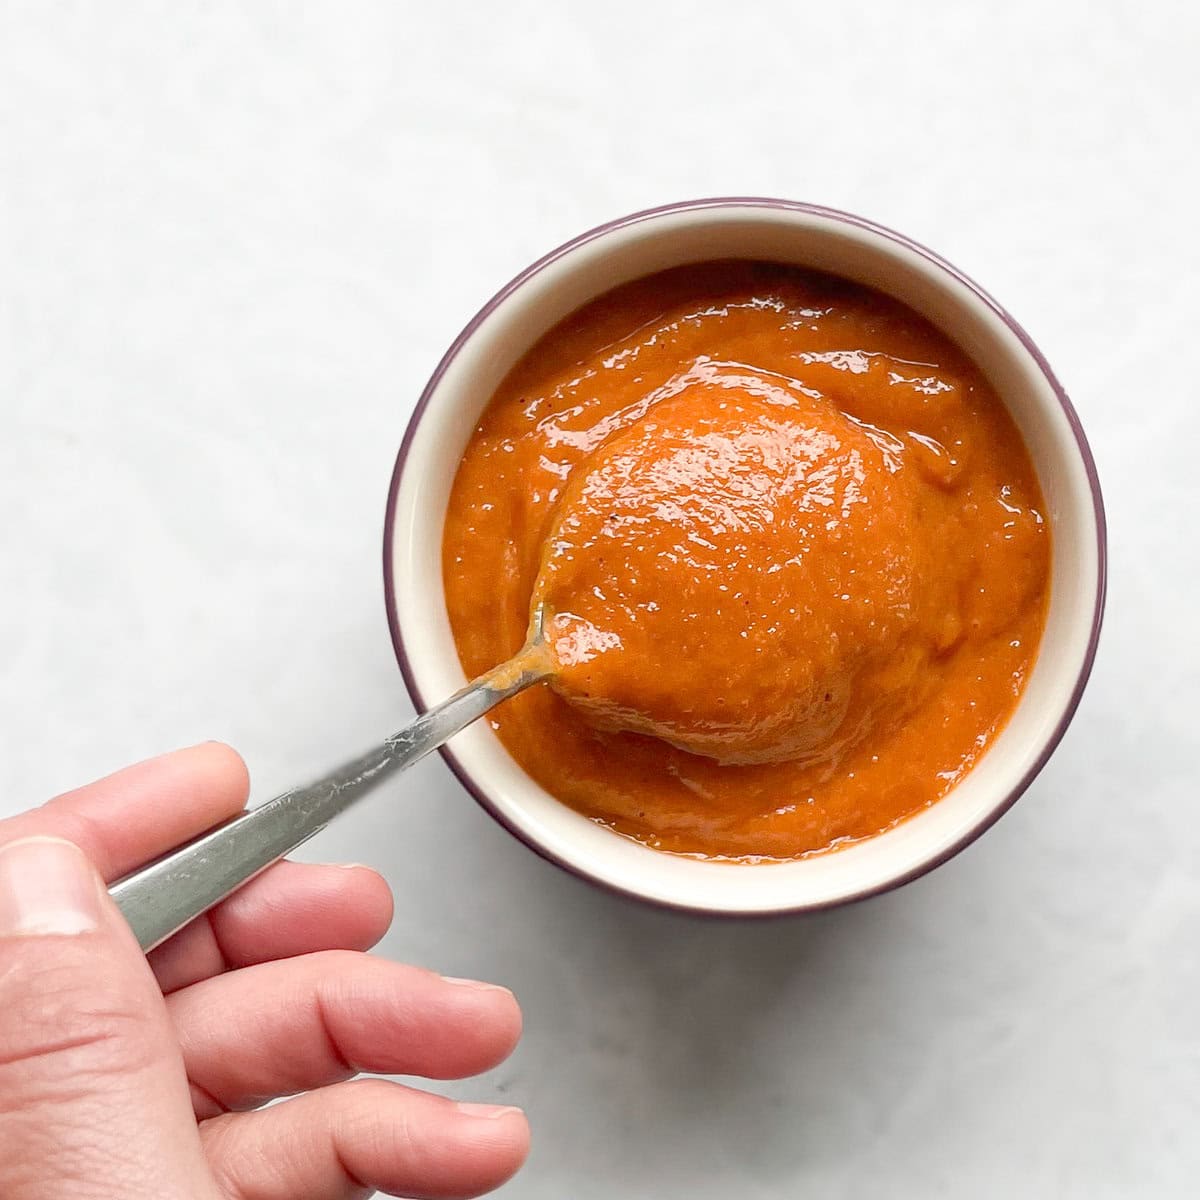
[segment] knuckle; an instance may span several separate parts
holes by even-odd
[[[337,1085],[345,1098],[347,1109],[352,1112],[371,1112],[388,1103],[396,1094],[398,1086],[384,1079],[368,1077],[361,1077]]]
[[[378,1078],[360,1078],[337,1085],[341,1095],[340,1111],[335,1124],[336,1132],[350,1144],[374,1143],[388,1129],[401,1145],[408,1144],[410,1131],[404,1106],[397,1103],[405,1094],[404,1089],[393,1083]]]
[[[76,1086],[90,1077],[124,1074],[148,1065],[154,1058],[154,1039],[148,1036],[148,1015],[136,1004],[112,995],[95,975],[82,975],[74,965],[46,962],[24,964],[18,969],[10,969],[0,987],[0,1003],[6,1018],[0,1025],[0,1093],[12,1086],[16,1077],[28,1078],[31,1066],[36,1066],[38,1080],[45,1086],[56,1078],[73,1081]]]
[[[436,1168],[436,1153],[419,1113],[429,1098],[386,1080],[365,1078],[339,1085],[346,1092],[342,1115],[335,1131],[335,1143],[343,1149],[346,1158],[362,1156],[371,1161],[406,1165],[407,1169],[421,1174]]]
[[[225,1200],[243,1200],[248,1194],[243,1186],[242,1175],[246,1168],[246,1154],[239,1144],[237,1120],[229,1114],[222,1114],[202,1122],[198,1128],[217,1194]],[[270,1162],[256,1158],[253,1163],[267,1176],[267,1181],[273,1180],[276,1170]]]

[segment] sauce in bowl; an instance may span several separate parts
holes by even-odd
[[[708,857],[795,858],[880,832],[936,800],[970,769],[1011,714],[1036,654],[1047,605],[1050,540],[1030,459],[1003,405],[974,365],[929,323],[891,298],[838,279],[777,265],[729,261],[676,269],[615,289],[561,322],[520,360],[495,394],[470,440],[452,490],[444,537],[444,578],[451,623],[466,672],[479,674],[520,648],[533,603],[545,603],[556,684],[519,696],[492,715],[492,726],[515,760],[553,795],[613,829],[659,849]]]

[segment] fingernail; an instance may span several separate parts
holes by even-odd
[[[375,870],[367,864],[356,862],[349,862],[345,863],[337,863],[327,864],[339,869],[348,870]]]
[[[480,991],[502,992],[511,995],[511,990],[502,986],[483,981],[454,977],[441,976],[442,982],[453,985]]]
[[[459,1102],[455,1107],[462,1114],[473,1118],[493,1120],[512,1114],[520,1114],[522,1109],[512,1106],[500,1106],[467,1102]]]
[[[99,888],[95,871],[80,849],[70,842],[55,838],[33,837],[15,841],[0,847],[0,936],[74,935],[97,928],[100,920]]]

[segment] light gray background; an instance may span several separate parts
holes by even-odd
[[[857,210],[933,246],[987,286],[1032,331],[1073,396],[1092,439],[1109,503],[1112,579],[1107,627],[1092,685],[1063,747],[1023,801],[979,845],[900,893],[816,919],[711,925],[605,897],[547,867],[489,822],[434,759],[314,844],[313,854],[374,863],[395,887],[398,917],[383,951],[446,971],[507,981],[524,1001],[528,1035],[511,1064],[454,1092],[526,1105],[536,1133],[532,1159],[504,1196],[531,1199],[1193,1196],[1200,1155],[1200,839],[1195,782],[1198,651],[1197,180],[1199,19],[1192,3],[652,4],[3,3],[0,21],[0,670],[0,810],[13,811],[140,756],[214,736],[244,751],[260,799],[360,748],[411,713],[385,630],[379,540],[389,471],[412,404],[444,348],[483,300],[534,257],[588,227],[641,206],[715,193],[772,193]]]

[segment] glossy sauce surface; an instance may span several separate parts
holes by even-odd
[[[492,400],[471,440],[454,483],[443,541],[448,610],[466,672],[475,676],[516,651],[523,639],[532,602],[546,601],[559,680],[508,702],[491,717],[498,736],[531,776],[583,813],[662,850],[721,857],[790,858],[877,833],[937,799],[974,763],[1010,714],[1035,656],[1047,602],[1049,541],[1035,475],[1013,423],[977,369],[941,334],[896,301],[836,279],[768,264],[721,262],[663,273],[613,291],[562,322],[517,364]]]

